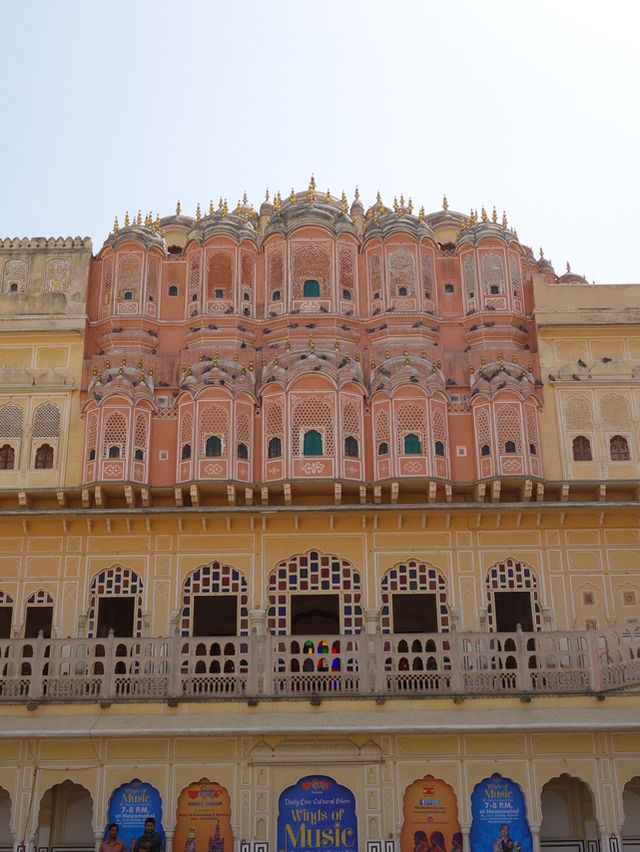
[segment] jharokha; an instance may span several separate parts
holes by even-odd
[[[89,238],[0,239],[0,852],[97,852],[112,821],[130,849],[151,815],[167,852],[279,852],[325,848],[374,852],[632,852],[640,842],[640,285],[594,286],[569,270],[559,276],[540,250],[538,258],[496,210],[415,212],[410,198],[370,204],[318,191],[313,178],[306,190],[266,199],[257,210],[246,199],[186,215],[124,217],[95,255]]]

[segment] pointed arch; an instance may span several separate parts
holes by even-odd
[[[182,608],[180,628],[182,637],[194,635],[194,615],[195,605],[194,598],[198,596],[233,595],[237,596],[237,635],[244,636],[249,636],[248,605],[248,581],[244,574],[231,565],[222,563],[217,560],[199,567],[186,577],[183,585]]]
[[[433,565],[418,559],[410,559],[395,564],[384,573],[381,580],[381,628],[383,633],[394,633],[393,614],[393,599],[395,595],[405,595],[428,594],[434,596],[438,628],[437,632],[449,633],[451,626],[446,581],[444,577]]]
[[[142,608],[143,582],[139,575],[134,571],[119,564],[116,564],[96,574],[90,583],[89,592],[88,623],[88,638],[96,638],[98,626],[98,610],[100,598],[105,598],[130,596],[134,599],[132,635],[137,638],[142,637]]]

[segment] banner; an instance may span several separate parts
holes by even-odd
[[[476,785],[471,797],[472,822],[470,838],[471,852],[532,852],[532,839],[526,816],[524,797],[518,785],[509,779],[495,774]]]
[[[135,778],[129,783],[124,784],[117,788],[112,794],[109,807],[107,825],[116,822],[119,826],[119,839],[124,842],[128,850],[132,852],[135,842],[144,832],[144,821],[149,817],[154,817],[156,822],[155,831],[162,835],[164,844],[164,832],[162,826],[162,801],[158,790],[152,786]],[[105,831],[105,840],[108,836],[108,831]]]
[[[403,824],[400,843],[401,852],[462,852],[462,837],[457,815],[457,800],[453,789],[443,781],[430,775],[416,781],[406,789],[403,801]]]
[[[178,799],[177,816],[173,845],[174,852],[233,852],[234,848],[231,821],[231,806],[230,797],[227,790],[219,784],[209,782],[206,778],[183,789]]]
[[[354,795],[349,789],[337,784],[334,779],[320,774],[303,778],[295,785],[286,789],[281,795],[279,801],[277,852],[308,852],[319,849],[332,850],[336,852],[358,852],[357,825]]]

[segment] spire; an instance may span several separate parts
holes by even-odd
[[[119,230],[119,226],[118,217],[116,216],[114,220],[113,231],[113,233],[117,233]]]
[[[497,215],[497,211],[495,205],[493,206],[492,217],[492,221],[493,223],[497,223],[498,219]]]
[[[209,216],[214,215],[215,210],[214,209],[213,201],[211,200],[210,199],[209,208]]]
[[[181,204],[179,200],[177,201],[176,210],[176,215],[179,216],[181,215]]]
[[[443,197],[442,204],[442,208],[444,211],[448,211],[449,207],[449,205],[446,194]]]
[[[124,226],[128,228],[129,226],[130,228],[130,220],[128,211],[126,211],[125,215]]]
[[[200,202],[197,203],[196,212],[196,219],[198,222],[202,218]]]

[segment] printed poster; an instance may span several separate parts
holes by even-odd
[[[524,797],[520,787],[509,779],[495,774],[476,785],[471,797],[472,821],[470,840],[471,852],[532,852],[532,839],[526,816]]]
[[[450,785],[430,775],[416,781],[406,789],[403,801],[403,824],[400,842],[401,852],[462,852],[462,838],[457,813],[457,800],[454,792]]]
[[[119,786],[112,794],[109,807],[107,825],[114,822],[120,826],[119,839],[124,842],[128,850],[132,852],[135,842],[144,832],[144,822],[149,817],[154,817],[156,822],[155,830],[162,835],[164,844],[164,833],[162,825],[162,801],[158,790],[154,787],[135,778],[130,782]],[[105,830],[105,840],[109,832]]]
[[[191,784],[182,791],[178,799],[177,816],[173,845],[174,852],[233,852],[234,848],[231,821],[231,802],[227,789],[218,784],[210,782],[206,779]]]
[[[354,795],[349,789],[336,783],[335,779],[322,775],[303,777],[297,784],[286,789],[281,795],[279,801],[277,852],[309,852],[321,849],[337,852],[358,852],[357,824]]]

